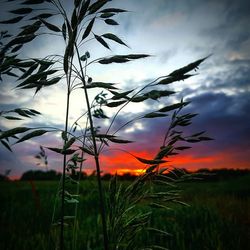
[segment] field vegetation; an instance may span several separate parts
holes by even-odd
[[[182,192],[182,200],[189,205],[173,204],[167,209],[159,209],[141,204],[138,208],[137,214],[140,214],[140,210],[146,210],[151,213],[148,228],[158,228],[159,232],[147,230],[137,235],[137,240],[141,246],[157,243],[166,248],[180,250],[192,250],[196,249],[203,250],[238,250],[247,249],[249,239],[249,227],[250,219],[249,215],[250,195],[250,174],[218,181],[206,180],[180,183],[179,188]],[[51,225],[55,202],[55,194],[58,187],[58,181],[26,181],[0,182],[0,194],[1,202],[0,213],[1,233],[0,248],[8,250],[35,249],[55,249],[57,240],[57,227]],[[101,220],[98,209],[98,188],[94,179],[88,178],[80,183],[80,189],[79,206],[77,222],[78,236],[76,242],[76,249],[103,249],[101,238]],[[69,219],[65,234],[66,249],[71,249],[73,242],[71,221]],[[166,191],[166,186],[153,186],[161,192]],[[104,181],[104,188],[108,190],[109,181]],[[131,181],[122,181],[122,185],[126,187]],[[76,188],[72,183],[72,189]]]

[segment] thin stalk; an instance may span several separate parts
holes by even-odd
[[[77,249],[76,248],[77,236],[77,218],[78,208],[78,204],[77,202],[75,206],[75,210],[74,217],[75,215],[73,230],[73,250]],[[79,171],[78,182],[77,186],[76,195],[79,195],[80,185],[81,175],[83,167],[83,161],[81,161]],[[83,145],[84,148],[86,137],[88,123],[88,119],[87,119],[85,127],[85,131],[82,145]],[[82,160],[84,156],[84,152],[82,150],[81,155]]]
[[[60,245],[59,249],[62,250],[64,249],[64,209],[65,189],[65,180],[66,170],[67,160],[67,156],[68,155],[64,154],[63,161],[63,168],[62,185],[61,204],[61,214],[60,237]],[[65,123],[65,127],[64,131],[67,136],[68,133],[68,125],[69,115],[70,97],[70,91],[71,93],[70,86],[70,82],[72,70],[70,70],[67,79],[67,97],[66,108]],[[72,64],[73,58],[71,58],[70,65],[70,69],[72,69]],[[64,146],[67,142],[67,139],[65,137],[64,144]]]
[[[94,156],[96,168],[97,175],[98,187],[100,202],[100,206],[102,222],[103,231],[104,249],[108,250],[108,240],[107,227],[105,211],[105,205],[104,201],[103,190],[101,180],[101,175],[99,159],[98,151],[97,147],[95,134],[92,116],[91,112],[91,108],[88,94],[84,77],[84,73],[82,65],[80,59],[80,55],[77,46],[75,46],[76,48],[77,55],[79,62],[82,76],[82,80],[84,88],[84,92],[87,106],[90,128],[93,144],[94,152]]]
[[[66,170],[67,158],[66,154],[64,154],[63,161],[63,170],[62,181],[61,206],[61,214],[60,237],[60,248],[58,249],[63,250],[64,248],[64,208],[65,190],[65,176]],[[68,90],[67,97],[66,115],[65,120],[65,132],[66,134],[68,130],[68,126],[69,108],[69,101],[70,93]],[[64,140],[64,144],[66,144],[66,140]]]
[[[67,161],[67,157],[65,153],[64,155],[63,162],[63,172],[62,181],[61,208],[61,218],[60,237],[60,242],[59,249],[62,250],[64,249],[64,209],[65,189],[65,177]],[[67,79],[67,102],[66,107],[65,126],[65,132],[66,136],[68,132],[69,109],[70,93],[71,92],[70,87],[70,81],[73,68],[72,69],[73,63],[73,56],[71,57],[70,66],[70,70]],[[68,22],[68,20],[66,12],[62,5],[60,1],[57,2],[53,1],[54,4],[58,9],[66,21]],[[64,144],[65,145],[67,141],[67,140],[65,137]]]

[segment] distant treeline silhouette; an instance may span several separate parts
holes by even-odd
[[[45,171],[37,170],[30,170],[23,173],[19,180],[23,181],[30,180],[59,180],[61,176],[61,173],[54,170]],[[126,173],[122,175],[119,175],[119,179],[121,180],[125,180],[130,181],[128,180],[133,180],[137,177],[136,176],[129,173]],[[83,180],[95,178],[96,174],[96,171],[94,171],[89,175],[87,175],[87,173],[83,171],[81,174],[81,178],[79,179]],[[75,180],[78,180],[80,172],[74,171],[75,172],[71,173],[70,177]],[[109,180],[111,179],[113,175],[109,173],[106,173],[102,175],[102,179],[105,180]],[[7,179],[4,175],[3,178],[0,180],[7,180]]]
[[[36,170],[31,170],[24,172],[21,177],[20,180],[53,180],[59,180],[61,176],[61,173],[57,172],[53,170],[46,171]]]
[[[201,173],[201,176],[203,180],[214,181],[228,179],[239,177],[250,174],[250,169],[230,169],[224,168],[222,169],[200,169],[195,172],[196,174]]]
[[[8,181],[9,180],[8,177],[2,174],[0,174],[0,181]]]
[[[173,170],[165,174],[166,175],[173,178],[186,174],[190,174],[191,178],[186,180],[196,181],[194,180],[210,181],[214,181],[227,179],[234,178],[250,174],[250,169],[229,169],[223,168],[225,169],[200,169],[194,172],[191,172],[184,169],[177,170]],[[19,180],[21,181],[34,180],[59,180],[61,176],[61,173],[54,170],[45,171],[37,170],[30,170],[23,173]],[[136,176],[130,173],[126,173],[122,175],[118,175],[119,180],[130,181],[135,180]],[[96,172],[94,171],[89,175],[85,172],[81,172],[81,180],[84,180],[93,178],[96,176]],[[113,175],[109,173],[102,174],[102,180],[110,180]],[[74,180],[78,180],[80,172],[75,171],[70,175]],[[9,180],[8,176],[4,175],[5,174],[0,174],[0,181],[7,181]]]

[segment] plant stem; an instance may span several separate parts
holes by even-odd
[[[75,208],[74,217],[75,215],[73,230],[73,250],[77,249],[76,248],[77,240],[77,219],[78,207],[78,203],[76,203]],[[77,186],[76,195],[79,195],[80,188],[81,172],[82,174],[83,165],[83,161],[81,161],[79,171],[78,182]],[[84,147],[86,139],[87,130],[88,122],[88,118],[87,118],[83,140],[82,145]],[[82,150],[81,155],[82,160],[84,156],[84,152]],[[80,119],[82,116],[79,118]]]
[[[101,180],[101,175],[99,159],[98,151],[97,147],[95,134],[92,116],[91,112],[91,108],[90,104],[87,90],[86,85],[86,81],[85,83],[83,68],[80,59],[80,55],[77,46],[75,46],[80,66],[82,77],[83,87],[87,106],[89,122],[90,124],[90,128],[93,144],[94,152],[95,156],[94,156],[96,168],[97,175],[98,187],[100,202],[100,207],[102,222],[104,246],[104,250],[108,250],[108,238],[107,227],[105,211],[105,207],[103,191]]]
[[[94,152],[95,156],[94,156],[97,174],[98,188],[100,199],[100,206],[102,221],[103,232],[104,240],[104,249],[107,250],[108,250],[108,241],[107,226],[105,212],[105,206],[103,194],[103,190],[101,180],[101,173],[100,168],[99,157],[96,143],[95,134],[92,117],[91,112],[88,95],[87,90],[85,87],[84,90],[87,106],[88,109],[90,126],[91,134],[93,142]],[[84,84],[86,87],[85,81]]]
[[[65,179],[66,169],[67,159],[66,154],[64,154],[63,163],[63,173],[62,178],[61,203],[61,216],[60,238],[60,248],[58,249],[63,250],[64,248],[64,208],[65,190]],[[67,96],[67,100],[65,125],[65,134],[67,134],[68,129],[68,125],[69,107],[69,101],[70,93],[68,90]],[[66,140],[64,140],[64,145],[66,142]]]

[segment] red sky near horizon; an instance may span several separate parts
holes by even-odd
[[[169,162],[162,164],[161,163],[161,167],[169,167],[184,168],[190,171],[195,171],[202,168],[213,169],[229,168],[238,169],[245,169],[249,168],[249,163],[248,159],[242,158],[242,155],[236,155],[231,152],[219,152],[219,153],[207,156],[200,156],[194,154],[195,150],[195,145],[194,148],[190,149],[185,152],[181,152],[179,155],[173,156],[169,158],[163,158]],[[104,173],[108,172],[114,174],[116,173],[121,174],[128,173],[135,174],[139,174],[143,172],[147,167],[147,165],[143,164],[137,160],[132,156],[126,153],[122,152],[116,152],[111,155],[102,155],[100,158],[100,162]],[[148,152],[144,151],[142,152],[132,151],[131,154],[147,159],[153,159],[154,155]],[[88,173],[92,172],[89,169]],[[196,147],[200,147],[197,144]]]
[[[195,171],[202,168],[215,169],[226,168],[243,169],[247,169],[248,162],[239,162],[231,158],[226,154],[223,155],[222,153],[214,156],[195,158],[191,155],[179,155],[171,158],[169,162],[165,164],[162,164],[162,167],[170,167],[172,166],[178,168],[184,168],[190,171]],[[107,171],[109,171],[112,173],[116,173],[121,174],[129,172],[133,174],[138,174],[144,170],[147,167],[135,159],[131,157],[131,158],[125,155],[121,154],[110,158],[110,159],[102,157],[101,160],[104,166],[110,166],[104,169]],[[147,156],[147,159],[150,159],[150,155],[144,155]],[[116,166],[123,166],[120,168]],[[136,154],[136,152],[133,153]]]
[[[169,162],[162,164],[161,163],[161,167],[169,167],[184,168],[191,172],[200,169],[220,169],[224,168],[233,169],[248,169],[248,161],[244,160],[236,159],[234,157],[230,157],[230,153],[219,153],[212,156],[196,157],[191,153],[186,152],[166,159]],[[137,160],[132,156],[123,152],[119,152],[112,155],[113,156],[101,155],[100,160],[101,166],[103,173],[109,173],[114,174],[116,173],[120,175],[127,173],[131,174],[136,175],[143,173],[148,166],[145,164],[143,164]],[[135,155],[147,159],[152,159],[154,156],[146,152],[129,152]],[[94,169],[93,167],[82,170],[88,174],[91,174]],[[89,163],[94,163],[93,159],[88,159],[86,165]],[[12,176],[12,179],[16,179],[20,178],[19,174],[18,176]],[[31,170],[41,170],[45,168],[34,168]],[[60,171],[60,167],[55,169]]]

